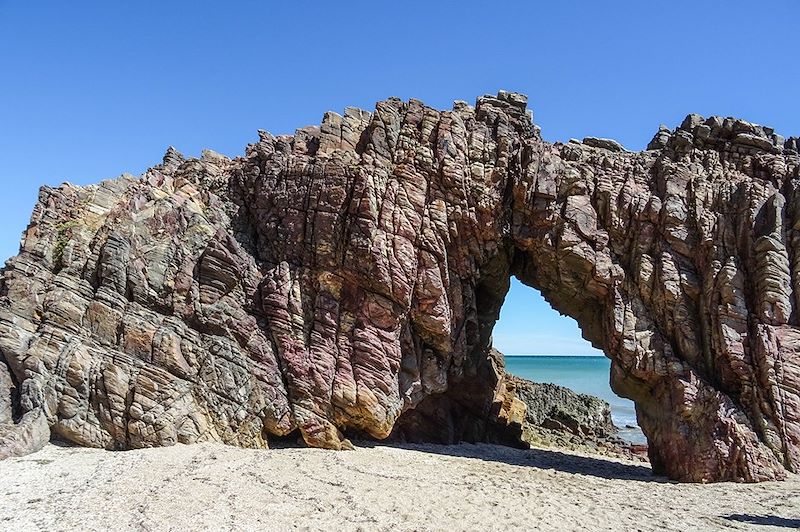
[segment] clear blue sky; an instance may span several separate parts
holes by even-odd
[[[392,95],[418,98],[435,107],[450,108],[453,99],[473,100],[478,95],[504,89],[526,92],[545,139],[560,140],[588,135],[614,137],[631,149],[643,149],[661,123],[676,126],[687,113],[734,115],[773,126],[784,135],[800,135],[799,65],[800,1],[750,1],[468,2],[364,2],[164,1],[117,2],[0,0],[0,259],[14,254],[41,184],[90,183],[125,172],[137,174],[159,161],[168,144],[191,156],[207,147],[235,157],[261,128],[281,134],[320,120],[324,112],[352,105],[371,108],[375,101]],[[495,343],[509,353],[589,352],[570,319],[560,319],[535,292],[515,284],[495,333]]]

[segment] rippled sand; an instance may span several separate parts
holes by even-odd
[[[0,462],[0,530],[255,530],[317,529],[336,530],[712,530],[785,530],[800,526],[800,477],[794,476],[785,482],[758,484],[680,485],[651,476],[649,469],[638,463],[549,450],[518,450],[488,445],[364,447],[350,453],[298,448],[255,451],[210,444],[122,452],[116,452],[50,445],[35,455]]]

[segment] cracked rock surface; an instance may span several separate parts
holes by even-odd
[[[629,152],[612,140],[595,138],[552,144],[541,140],[523,95],[503,92],[441,112],[414,100],[386,99],[369,112],[354,109],[326,114],[321,125],[276,138],[263,131],[242,157],[230,159],[207,150],[200,159],[186,159],[174,150],[141,177],[124,176],[92,186],[43,188],[17,257],[3,269],[0,302],[0,457],[36,450],[52,435],[86,446],[122,449],[211,441],[253,448],[298,432],[309,446],[349,448],[348,434],[385,438],[405,430],[447,441],[485,441],[500,422],[496,397],[504,379],[490,352],[491,332],[512,275],[540,290],[555,309],[576,319],[585,337],[611,357],[613,390],[635,401],[654,471],[685,481],[757,481],[780,478],[800,468],[800,175],[799,140],[741,120],[691,115],[676,129],[660,128],[645,152]]]

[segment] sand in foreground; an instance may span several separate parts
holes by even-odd
[[[749,484],[682,485],[651,477],[649,469],[637,463],[549,450],[524,451],[488,445],[375,447],[346,452],[305,449],[248,450],[209,444],[120,452],[50,445],[35,455],[0,462],[0,530],[182,530],[193,529],[238,530],[332,529],[343,530],[686,530],[715,529],[768,531],[800,527],[800,477],[794,476],[784,483]]]

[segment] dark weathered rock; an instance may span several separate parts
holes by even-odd
[[[213,440],[244,446],[265,446],[269,438],[298,431],[310,446],[349,447],[342,431],[384,438],[425,410],[446,421],[450,439],[487,437],[499,375],[486,351],[511,275],[539,289],[556,309],[577,319],[586,338],[612,358],[612,385],[617,392],[634,400],[655,471],[686,481],[775,479],[800,468],[800,331],[796,309],[800,296],[800,165],[794,140],[784,141],[770,129],[734,119],[690,117],[675,131],[661,130],[645,153],[624,152],[609,145],[543,143],[520,94],[503,93],[442,111],[394,98],[378,103],[374,112],[327,113],[321,125],[276,138],[265,132],[234,161],[212,152],[188,161],[173,150],[140,178],[123,177],[90,187],[43,188],[20,252],[4,269],[0,307],[0,350],[10,378],[1,378],[2,395],[12,398],[12,424],[8,424],[8,398],[0,402],[6,434],[23,433],[27,420],[44,418],[52,434],[80,444],[117,449]]]
[[[0,393],[0,421],[0,426],[13,423],[14,415],[13,401],[12,397],[15,391],[15,387],[9,369],[4,360],[0,359]]]
[[[608,403],[596,397],[577,393],[567,388],[547,383],[537,383],[511,376],[508,378],[513,384],[517,396],[526,406],[525,423],[555,431],[567,432],[579,437],[590,438],[604,438],[618,432],[611,419],[611,411]]]
[[[625,151],[624,147],[616,141],[611,139],[600,138],[592,137],[587,137],[583,139],[583,144],[586,144],[588,146],[606,149],[612,151],[616,151],[620,152]]]
[[[417,443],[428,442],[448,444],[460,441],[497,443],[518,447],[555,447],[604,452],[617,455],[631,456],[631,446],[616,436],[618,429],[612,424],[610,404],[598,398],[577,393],[565,387],[544,383],[536,383],[505,373],[503,355],[495,349],[489,351],[490,364],[483,368],[487,373],[479,379],[481,383],[494,383],[494,392],[490,408],[481,410],[474,405],[474,397],[485,398],[485,392],[468,389],[467,393],[462,392],[431,395],[397,421],[392,437],[396,441]]]

